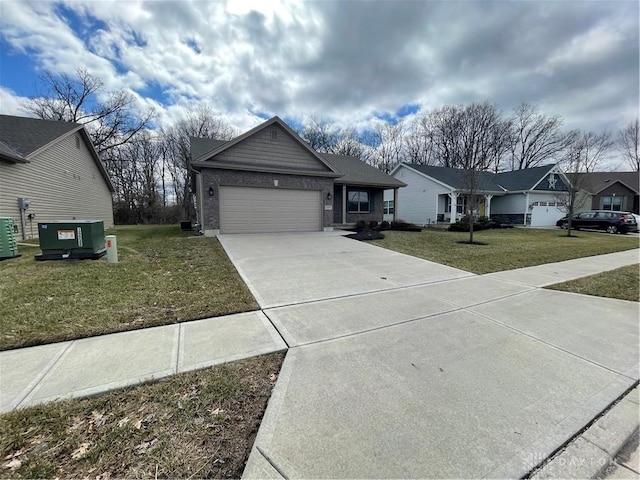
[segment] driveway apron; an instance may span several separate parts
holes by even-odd
[[[638,303],[543,290],[511,278],[479,276],[341,237],[338,233],[308,234],[246,235],[223,236],[219,239],[266,314],[290,347],[243,476],[247,478],[366,478],[518,477],[526,475],[638,381]]]

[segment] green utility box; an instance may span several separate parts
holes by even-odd
[[[39,242],[42,253],[35,256],[35,260],[85,259],[97,259],[106,254],[104,227],[103,221],[93,220],[74,220],[72,221],[55,221],[43,223],[38,223]]]
[[[13,218],[1,217],[0,220],[0,260],[2,260],[19,257],[17,245],[14,234]]]

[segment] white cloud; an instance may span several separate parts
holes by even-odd
[[[11,90],[0,86],[0,113],[7,115],[24,116],[30,116],[30,114],[24,110],[22,106],[27,99],[19,96]]]
[[[82,66],[101,79],[109,91],[122,88],[134,94],[140,107],[154,106],[163,123],[182,117],[194,102],[205,102],[241,130],[259,123],[258,112],[301,120],[310,113],[330,118],[342,126],[371,127],[375,113],[393,113],[405,104],[419,104],[429,109],[448,104],[490,101],[507,111],[522,101],[539,104],[545,113],[564,115],[568,124],[596,130],[624,125],[638,109],[638,5],[633,2],[435,2],[344,2],[338,1],[304,2],[241,0],[225,2],[83,1],[63,3],[80,20],[70,23],[57,3],[2,2],[2,38],[16,51],[29,55],[38,70],[70,74]]]

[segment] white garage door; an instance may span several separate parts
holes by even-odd
[[[220,233],[252,233],[273,232],[318,231],[322,229],[321,192],[313,190],[301,190],[268,188],[242,187],[222,186],[220,190]]]
[[[547,205],[543,206],[533,206],[531,217],[531,227],[551,226],[555,226],[557,221],[565,215],[562,210],[555,206],[555,204],[551,206]]]

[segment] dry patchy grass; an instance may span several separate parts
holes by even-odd
[[[33,255],[39,252],[38,248],[20,247],[21,258],[0,262],[0,350],[65,340],[253,310],[259,307],[216,239],[197,236],[173,226],[120,226],[108,232],[118,236],[119,264],[108,264],[105,257],[99,260],[35,262]]]
[[[0,445],[3,459],[0,474],[4,478],[94,478],[102,480],[115,478],[240,478],[268,400],[280,369],[284,354],[272,354],[240,361],[204,370],[176,375],[159,382],[86,399],[57,402],[0,415]]]
[[[624,267],[594,275],[545,287],[550,289],[578,293],[588,295],[620,299],[638,302],[640,299],[640,266],[639,264]]]
[[[582,232],[568,238],[565,232],[558,230],[516,228],[508,229],[487,230],[474,233],[474,241],[482,242],[487,245],[473,245],[458,243],[468,240],[469,234],[462,232],[450,232],[438,229],[426,229],[420,232],[384,231],[385,239],[370,242],[375,245],[475,273],[482,274],[525,267],[636,248],[640,247],[638,237]]]

